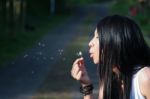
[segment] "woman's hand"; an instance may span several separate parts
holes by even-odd
[[[81,82],[81,85],[84,86],[91,84],[91,81],[89,77],[86,69],[84,64],[84,60],[82,56],[81,58],[76,59],[74,63],[73,64],[71,71],[71,74],[73,78]]]

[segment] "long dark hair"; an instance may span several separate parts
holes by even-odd
[[[100,62],[99,66],[100,86],[104,85],[103,95],[103,99],[129,99],[130,95],[132,76],[135,71],[137,66],[139,66],[143,67],[150,64],[149,57],[150,56],[149,52],[149,48],[144,39],[141,31],[139,27],[133,20],[128,18],[124,16],[116,15],[111,15],[113,16],[108,16],[102,19],[97,25],[97,32],[99,33],[100,39]],[[119,71],[119,75],[116,75],[112,70],[114,66],[116,66],[120,72]],[[120,87],[123,81],[124,88]]]

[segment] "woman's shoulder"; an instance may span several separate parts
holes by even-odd
[[[143,68],[138,72],[140,72],[139,75],[139,80],[140,82],[145,83],[149,81],[150,81],[150,67],[147,66]]]
[[[150,92],[150,67],[147,66],[147,67],[142,68],[141,72],[140,70],[139,73],[140,71],[139,78],[139,82],[140,90],[143,95],[143,96],[147,96]]]
[[[140,72],[139,76],[139,80],[140,79],[145,81],[146,79],[146,81],[149,80],[150,80],[150,67],[147,66],[143,68],[138,72]]]

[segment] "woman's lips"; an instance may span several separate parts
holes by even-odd
[[[93,54],[90,48],[89,52],[90,56],[91,59],[93,56]]]
[[[94,57],[93,56],[92,52],[91,54],[90,52],[90,58]]]

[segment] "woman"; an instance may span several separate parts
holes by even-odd
[[[99,82],[100,86],[99,89],[99,99],[150,99],[150,57],[149,48],[145,41],[143,37],[140,29],[136,23],[132,20],[126,17],[118,15],[111,15],[113,16],[108,16],[102,19],[97,25],[96,30],[95,30],[93,39],[89,42],[89,46],[90,48],[89,50],[90,56],[95,64],[98,64]],[[75,60],[72,67],[71,74],[73,78],[81,82],[81,85],[80,92],[84,94],[84,99],[93,99],[92,94],[93,87],[90,79],[86,70],[84,62],[84,58],[83,57]]]

